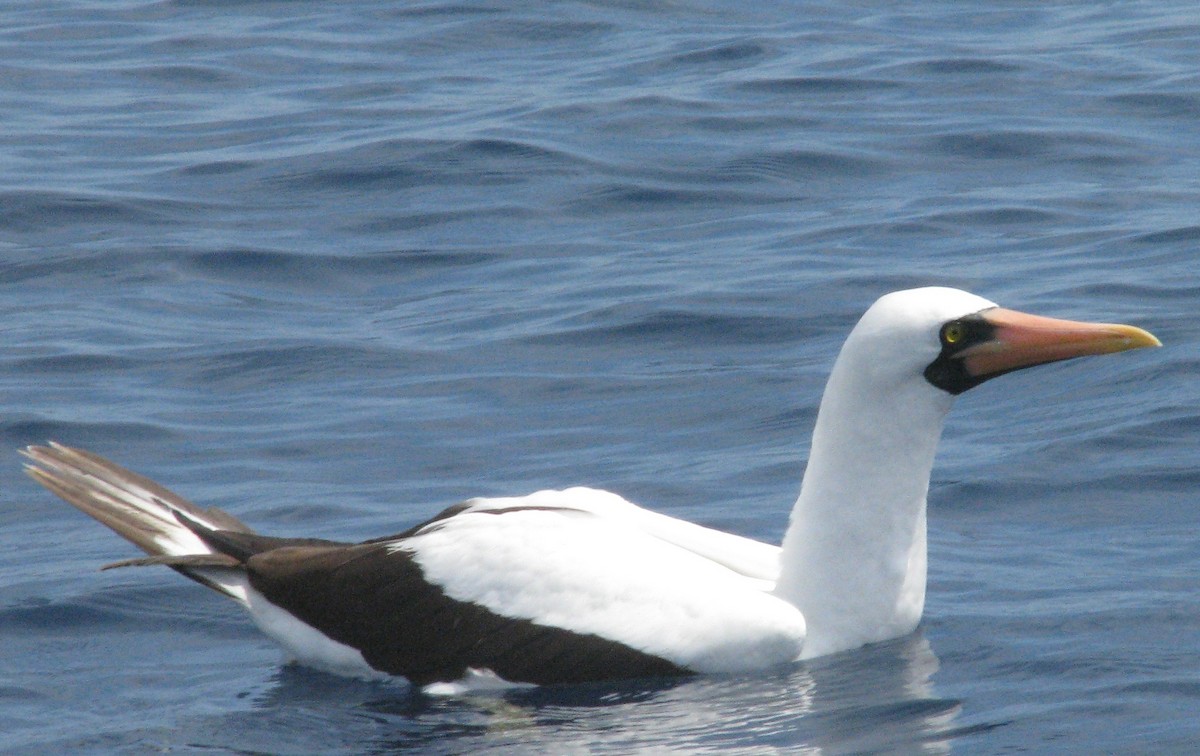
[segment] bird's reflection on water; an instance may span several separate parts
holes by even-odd
[[[291,717],[291,731],[307,730],[310,747],[340,748],[352,743],[369,752],[419,748],[465,752],[519,749],[552,752],[615,752],[650,749],[739,751],[763,748],[812,753],[894,750],[928,753],[947,753],[954,738],[994,726],[962,724],[960,701],[938,696],[932,679],[939,662],[922,632],[901,639],[767,673],[523,689],[499,694],[439,698],[424,695],[401,684],[370,684],[339,680],[292,665],[281,668],[271,688],[254,698],[258,716]]]

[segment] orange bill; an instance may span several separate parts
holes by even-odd
[[[979,377],[990,376],[1031,366],[1083,356],[1113,353],[1137,348],[1161,346],[1161,342],[1149,332],[1133,326],[1116,324],[1079,322],[1032,315],[1002,308],[993,308],[980,313],[980,317],[994,328],[993,337],[986,342],[969,347],[957,355],[970,375]]]

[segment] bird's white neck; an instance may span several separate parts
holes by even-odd
[[[854,349],[854,333],[836,362],[818,413],[807,470],[783,543],[780,577],[774,593],[800,608],[809,627],[802,658],[811,658],[906,634],[916,628],[923,610],[926,578],[926,500],[931,470],[944,419],[953,399],[920,379],[899,385],[881,385],[887,377],[877,372],[870,357],[872,349]]]

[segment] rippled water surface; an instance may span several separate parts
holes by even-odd
[[[0,674],[0,750],[7,752],[630,752],[653,749],[765,752],[1187,752],[1200,747],[1200,609],[1197,605],[1200,291],[1200,14],[1191,3],[545,3],[63,2],[0,6],[0,448]],[[765,540],[779,540],[798,487],[820,390],[839,344],[865,306],[887,290],[932,283],[968,288],[1011,307],[1065,317],[1132,322],[1154,330],[1167,347],[1010,375],[963,396],[948,423],[930,494],[930,594],[921,631],[889,644],[762,675],[544,689],[480,699],[429,699],[396,685],[351,682],[290,665],[232,604],[164,570],[95,571],[134,549],[23,478],[14,448],[50,438],[96,450],[274,534],[359,539],[399,530],[462,498],[584,483],[611,489],[660,511]]]

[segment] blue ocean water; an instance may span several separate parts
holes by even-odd
[[[1200,302],[1200,15],[1192,3],[772,3],[704,2],[383,2],[64,1],[0,6],[0,452],[0,680],[0,750],[7,752],[597,752],[671,751],[948,753],[1190,751],[1200,745],[1200,546],[1197,542]],[[948,423],[930,494],[930,592],[923,627],[911,638],[769,674],[539,690],[483,699],[428,699],[397,685],[352,682],[290,665],[232,604],[164,570],[96,571],[133,548],[22,477],[15,448],[50,438],[93,449],[273,534],[358,539],[397,531],[462,498],[582,484],[609,488],[656,510],[764,540],[779,540],[798,487],[820,391],[838,347],[857,317],[882,292],[926,283],[965,287],[1010,307],[1062,317],[1130,322],[1152,329],[1167,347],[1010,375],[964,395]]]

